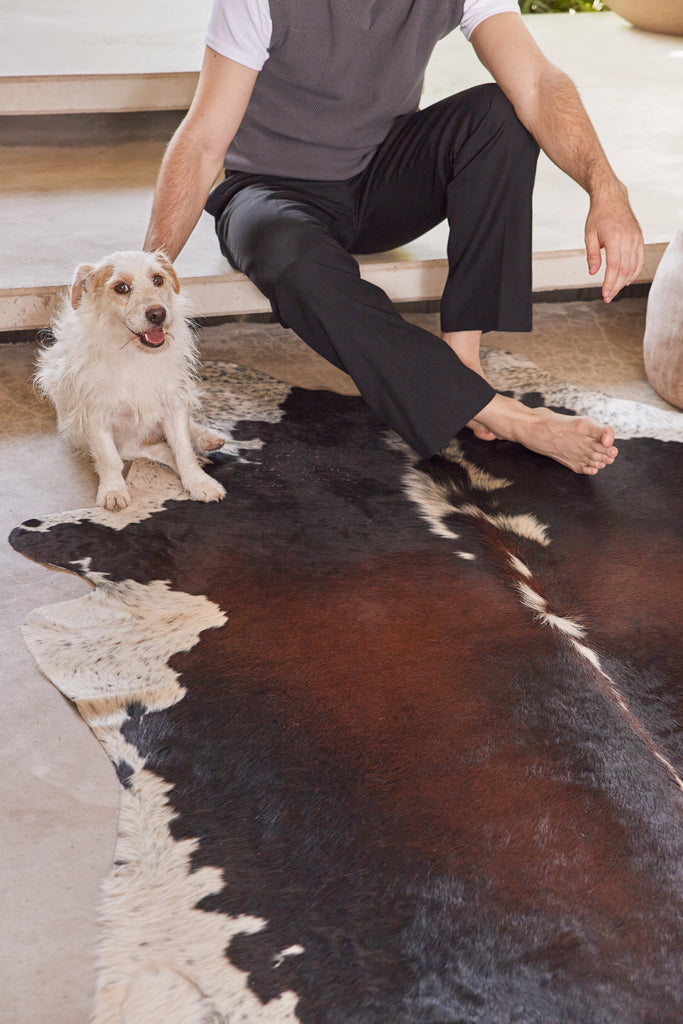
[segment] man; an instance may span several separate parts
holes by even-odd
[[[227,176],[209,197],[223,254],[267,295],[279,320],[330,361],[348,372],[373,410],[425,457],[437,452],[467,423],[481,439],[511,439],[580,473],[594,475],[617,456],[612,428],[587,417],[571,417],[525,406],[495,392],[485,380],[478,356],[483,330],[531,330],[531,198],[538,147],[585,189],[591,199],[585,233],[590,274],[598,273],[605,249],[606,271],[602,292],[607,303],[639,274],[644,260],[643,239],[623,186],[616,178],[571,81],[544,57],[523,22],[515,0],[214,0],[201,75],[191,108],[170,143],[161,166],[145,248],[163,247],[174,260],[196,224],[223,160]],[[420,235],[447,216],[449,275],[441,302],[442,339],[404,321],[381,290],[361,279],[352,253],[385,251]],[[496,83],[468,90],[422,111],[417,110],[425,66],[436,42],[459,24]]]

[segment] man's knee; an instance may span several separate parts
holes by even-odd
[[[539,148],[534,139],[519,119],[511,102],[497,83],[488,83],[475,87],[471,90],[473,94],[472,101],[492,137],[497,137],[513,148],[520,148],[528,151],[531,156],[538,154]]]
[[[472,102],[478,104],[484,113],[491,111],[499,114],[502,120],[506,120],[508,118],[510,111],[514,112],[512,105],[499,85],[493,81],[475,86],[468,90]]]
[[[268,218],[253,223],[242,243],[241,270],[268,295],[276,294],[282,289],[298,293],[314,292],[328,269],[349,258],[326,232],[322,226],[304,219],[290,218],[274,219]]]
[[[288,274],[290,270],[303,255],[302,234],[300,229],[288,222],[275,219],[262,219],[251,225],[246,235],[246,243],[243,247],[243,270],[252,279],[262,283],[275,284]]]

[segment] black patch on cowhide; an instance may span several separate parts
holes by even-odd
[[[205,631],[192,651],[172,657],[186,697],[163,712],[132,706],[121,730],[151,771],[170,784],[174,839],[199,839],[192,866],[223,868],[226,886],[199,905],[207,914],[250,915],[268,922],[261,931],[236,935],[225,952],[263,1004],[292,989],[302,1024],[560,1024],[673,1024],[682,1020],[682,795],[674,774],[683,770],[681,671],[681,445],[644,438],[621,442],[618,461],[595,478],[582,477],[513,444],[480,442],[465,430],[459,440],[464,460],[441,456],[419,462],[399,446],[391,447],[361,399],[293,388],[280,423],[243,422],[234,437],[263,440],[263,448],[213,467],[228,493],[220,505],[171,500],[163,510],[121,530],[86,521],[12,532],[12,545],[35,560],[70,567],[77,563],[114,581],[169,580],[172,589],[209,598],[228,615],[225,627]],[[458,538],[437,535],[404,489],[406,474],[441,495],[439,521]],[[525,584],[550,614],[584,627],[579,639],[541,619],[523,600]],[[530,515],[547,527],[548,544],[518,535],[500,519]],[[488,491],[473,484],[468,462],[511,484]],[[291,946],[304,952],[277,960]]]
[[[119,781],[124,788],[129,788],[130,784],[130,780],[134,773],[134,768],[125,761],[120,761],[115,764],[115,767]]]

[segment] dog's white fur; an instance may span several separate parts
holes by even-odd
[[[196,423],[193,416],[199,404],[196,370],[198,358],[194,334],[188,323],[186,306],[173,265],[162,252],[127,251],[114,253],[94,265],[82,265],[76,271],[69,296],[52,326],[53,343],[40,350],[35,380],[40,391],[55,403],[59,428],[78,449],[91,454],[99,480],[97,504],[114,511],[126,507],[131,497],[123,477],[124,463],[142,456],[174,468],[192,498],[204,501],[220,500],[225,494],[224,487],[201,469],[196,452],[221,448],[224,438]]]

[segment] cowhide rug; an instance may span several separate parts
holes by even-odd
[[[233,436],[213,470],[227,487],[228,499],[211,506],[184,500],[171,473],[140,463],[131,470],[135,504],[124,513],[84,510],[28,522],[12,532],[11,543],[32,559],[78,573],[95,586],[83,599],[34,612],[25,626],[26,640],[44,673],[74,702],[109,754],[121,779],[120,831],[114,869],[105,887],[96,1024],[293,1024],[679,1024],[683,1018],[683,783],[681,664],[681,417],[563,386],[516,356],[491,354],[487,370],[497,386],[528,401],[604,415],[616,425],[621,454],[612,468],[588,479],[506,442],[482,443],[465,430],[442,455],[425,462],[377,423],[359,398],[293,388],[227,363],[207,366],[208,418]]]

